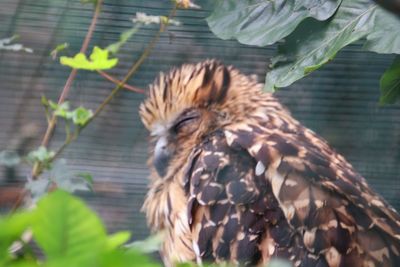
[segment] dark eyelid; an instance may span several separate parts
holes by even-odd
[[[188,110],[180,115],[176,121],[176,122],[173,127],[174,131],[176,132],[189,121],[200,117],[200,113],[198,111],[194,110]]]

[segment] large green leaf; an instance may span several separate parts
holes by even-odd
[[[381,78],[380,83],[381,96],[380,97],[380,103],[383,104],[393,103],[397,100],[400,99],[400,56],[397,56],[392,64],[389,69],[387,69]]]
[[[103,251],[107,241],[105,230],[99,218],[79,199],[63,191],[55,191],[40,200],[36,211],[37,215],[37,219],[33,227],[34,238],[39,245],[43,250],[49,261],[49,265],[57,265],[57,262],[62,262],[67,259],[68,262],[83,266],[83,263],[88,263],[88,267],[91,260],[95,260],[97,254],[101,251]]]
[[[243,0],[239,1],[235,0],[219,0],[214,11],[207,19],[210,28],[220,39],[228,39],[235,38],[240,42],[245,44],[263,46],[273,44],[291,33],[301,21],[308,17],[312,17],[318,20],[325,20],[332,16],[340,4],[341,0],[278,0],[271,1],[259,0]]]
[[[330,20],[318,23],[314,20],[309,19],[302,22],[299,26],[285,41],[279,48],[279,54],[273,61],[272,70],[267,73],[265,89],[271,91],[278,87],[284,87],[289,85],[325,64],[334,57],[338,51],[347,45],[362,38],[366,38],[365,48],[374,51],[382,53],[388,53],[399,52],[400,47],[392,42],[394,41],[399,42],[400,28],[400,20],[381,8],[376,4],[369,0],[344,0],[335,15]]]

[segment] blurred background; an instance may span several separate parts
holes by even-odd
[[[390,66],[393,56],[360,51],[359,45],[353,44],[341,51],[332,62],[291,86],[276,93],[278,97],[302,123],[324,137],[340,153],[344,155],[369,182],[373,188],[385,197],[396,209],[400,210],[400,104],[379,107],[379,79],[384,70]],[[56,101],[71,70],[50,57],[50,53],[58,44],[67,42],[70,46],[62,53],[71,56],[78,52],[91,20],[93,11],[92,5],[82,5],[79,0],[0,0],[0,39],[19,34],[17,42],[33,49],[33,53],[0,50],[0,151],[10,149],[24,154],[38,146],[46,128],[46,118],[40,100],[42,95]],[[122,91],[103,112],[62,155],[72,170],[92,173],[94,180],[94,192],[81,194],[105,221],[110,232],[121,230],[132,230],[134,239],[141,239],[149,235],[144,216],[140,211],[147,188],[147,133],[138,117],[138,107],[145,96],[128,91]],[[202,8],[198,10],[178,10],[176,19],[181,22],[182,26],[172,26],[162,36],[155,49],[134,77],[129,80],[129,84],[145,89],[159,73],[186,62],[196,62],[209,58],[216,58],[227,64],[232,64],[247,74],[256,74],[263,82],[268,62],[275,52],[276,47],[259,48],[242,45],[235,41],[223,41],[214,36],[210,31],[205,20],[212,8],[213,1],[196,1]],[[117,41],[121,32],[132,27],[131,20],[137,12],[144,12],[150,15],[167,15],[172,5],[169,1],[106,0],[89,49],[94,45],[104,47]],[[94,110],[113,88],[113,84],[94,72],[80,71],[73,84],[69,99],[74,108],[81,105]],[[5,212],[11,208],[19,191],[23,188],[29,169],[28,165],[14,168],[0,167],[0,212]],[[139,56],[148,42],[158,30],[157,25],[143,27],[118,53],[119,65],[108,73],[121,79],[131,65]],[[59,127],[52,138],[51,147],[57,148],[64,140],[64,129]]]

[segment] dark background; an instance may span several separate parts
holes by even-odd
[[[393,56],[361,51],[360,45],[355,44],[347,47],[329,64],[293,85],[278,92],[278,96],[290,109],[295,117],[322,136],[341,153],[368,179],[369,183],[395,207],[400,210],[400,104],[382,107],[378,105],[380,76],[391,63]],[[92,16],[92,5],[81,5],[79,0],[0,0],[0,39],[17,34],[21,36],[18,42],[35,50],[32,54],[0,50],[0,150],[20,147],[26,150],[32,149],[39,144],[46,127],[46,122],[43,108],[40,104],[40,96],[45,95],[51,99],[56,100],[71,70],[52,60],[48,53],[58,44],[66,42],[70,45],[65,53],[72,55],[78,52]],[[66,150],[63,156],[73,170],[92,172],[95,182],[95,192],[82,194],[105,221],[110,232],[123,229],[133,231],[134,238],[140,239],[148,235],[143,214],[139,212],[146,191],[148,171],[146,167],[147,149],[147,133],[139,120],[137,109],[144,96],[123,90],[112,102],[101,115],[83,133],[76,142]],[[268,60],[274,53],[275,47],[260,48],[241,45],[235,41],[218,40],[209,30],[205,21],[212,8],[212,1],[197,1],[202,10],[180,10],[176,16],[183,24],[178,27],[172,26],[168,32],[163,34],[153,53],[129,83],[145,89],[160,71],[165,71],[186,62],[195,62],[209,58],[217,58],[228,64],[233,64],[247,74],[257,74],[263,82]],[[167,15],[172,5],[169,1],[106,0],[89,51],[94,44],[104,47],[118,40],[119,33],[132,27],[131,19],[137,11],[153,15]],[[96,73],[80,71],[73,85],[69,99],[74,107],[81,105],[94,110],[114,86]],[[119,53],[120,63],[111,72],[115,77],[122,78],[133,61],[137,59],[149,40],[158,30],[158,26],[148,26],[142,28]],[[13,193],[23,186],[29,167],[17,167],[14,177],[9,175],[4,167],[0,167],[0,210],[7,211],[14,199]],[[56,149],[64,137],[62,126],[55,133],[51,146]]]

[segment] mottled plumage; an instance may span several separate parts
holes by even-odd
[[[254,78],[243,75],[234,67],[226,67],[213,59],[194,65],[185,65],[159,77],[151,87],[149,97],[139,108],[144,125],[151,133],[153,154],[148,163],[152,170],[150,187],[144,206],[149,224],[153,231],[166,231],[166,237],[162,250],[163,261],[169,266],[181,261],[218,262],[228,261],[235,264],[251,265],[264,264],[274,257],[289,259],[296,266],[310,267],[369,266],[400,266],[400,215],[368,186],[364,178],[340,155],[335,152],[323,139],[291,117],[289,113],[271,94],[261,92],[262,86]]]

